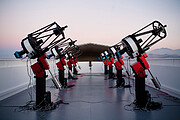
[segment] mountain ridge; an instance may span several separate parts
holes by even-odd
[[[147,53],[150,57],[157,58],[180,58],[180,49],[176,49],[164,48],[158,48],[160,49],[155,49],[148,52]]]

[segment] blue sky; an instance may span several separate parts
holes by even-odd
[[[0,0],[0,49],[21,49],[20,43],[22,39],[26,37],[30,33],[42,27],[55,21],[61,26],[67,25],[69,26],[65,33],[67,38],[77,39],[79,44],[92,42],[102,44],[111,45],[115,44],[128,35],[133,33],[142,27],[151,22],[155,20],[158,20],[164,24],[167,24],[167,30],[168,36],[163,40],[152,47],[152,49],[165,47],[173,49],[180,49],[180,43],[179,39],[180,31],[180,1],[178,0]]]

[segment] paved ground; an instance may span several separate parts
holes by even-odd
[[[149,87],[147,85],[146,87],[150,92],[154,101],[162,102],[163,108],[159,110],[144,111],[142,110],[134,110],[133,107],[134,105],[129,106],[134,100],[134,87],[128,88],[109,88],[110,86],[114,86],[115,80],[111,79],[107,79],[107,77],[101,74],[83,74],[75,81],[71,81],[71,84],[74,84],[75,86],[71,88],[59,92],[57,89],[50,87],[54,84],[49,80],[47,84],[47,90],[51,91],[52,100],[55,102],[61,99],[66,102],[70,104],[61,104],[55,110],[47,111],[35,110],[37,111],[24,109],[18,107],[26,104],[30,99],[29,95],[27,90],[10,97],[0,102],[0,120],[180,120],[180,100],[168,95],[167,94]],[[133,86],[133,80],[130,80],[130,81]],[[127,83],[129,79],[125,78]],[[34,91],[32,95],[35,95]]]

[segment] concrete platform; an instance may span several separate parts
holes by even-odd
[[[58,108],[50,111],[32,110],[23,109],[18,107],[26,104],[30,100],[30,96],[28,94],[28,90],[29,92],[33,91],[33,100],[35,100],[35,89],[26,90],[10,97],[1,101],[0,102],[0,120],[180,120],[180,100],[165,93],[150,87],[146,86],[146,88],[150,91],[153,101],[163,102],[163,109],[147,111],[143,110],[134,110],[132,105],[130,105],[134,100],[134,81],[127,78],[125,78],[127,84],[129,82],[133,87],[129,88],[108,88],[115,85],[116,80],[111,79],[107,79],[107,77],[102,74],[83,74],[79,76],[78,75],[78,79],[74,81],[70,80],[70,84],[74,84],[75,86],[71,88],[65,89],[59,92],[59,90],[52,88],[53,84],[49,79],[47,85],[47,91],[51,91],[52,101],[57,101],[61,99],[65,102],[70,104],[60,104]]]

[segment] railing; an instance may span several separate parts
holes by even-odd
[[[30,70],[29,63],[27,68],[27,60],[0,60],[0,100],[1,100],[19,92],[27,88],[30,79],[28,75],[27,70],[30,72]],[[167,90],[172,91],[175,93],[180,94],[180,59],[164,59],[161,58],[157,59],[147,59],[150,66],[150,69],[154,75],[155,76],[157,76],[162,85],[163,90],[164,89],[169,89]],[[80,62],[81,69],[78,73],[103,73],[104,71],[104,66],[102,62],[92,62],[92,71],[90,71],[88,62]],[[55,64],[56,61],[52,60],[47,60],[50,65],[51,71],[56,75],[58,71]],[[151,78],[149,74],[146,81],[147,84],[151,84]],[[128,64],[128,68],[127,66],[127,60],[124,60],[126,68],[127,67],[130,71],[131,69]],[[130,60],[129,64],[131,64],[137,61],[134,60]],[[32,63],[36,62],[33,59]],[[47,71],[48,76],[50,77],[49,73]],[[32,75],[33,77],[33,73],[31,73]]]
[[[0,100],[1,100],[17,93],[28,88],[28,85],[30,81],[30,77],[27,75],[30,74],[33,84],[35,84],[35,81],[34,76],[31,69],[30,68],[30,63],[25,60],[11,60],[13,59],[7,60],[2,60],[1,58],[0,63]],[[57,69],[53,69],[55,68],[55,61],[51,60],[48,61],[48,62],[50,65],[51,71],[56,74],[57,73]],[[31,62],[32,64],[36,62],[35,60],[31,60]],[[47,72],[48,77],[50,78],[50,74]]]

